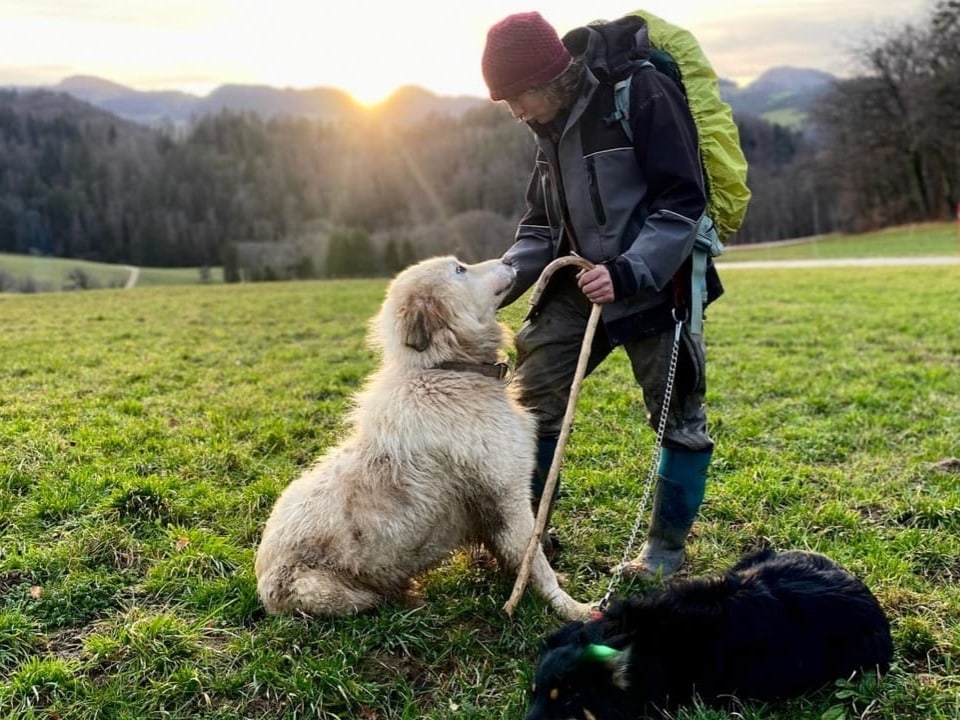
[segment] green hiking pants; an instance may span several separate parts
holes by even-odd
[[[560,271],[553,279],[536,314],[525,321],[515,338],[517,357],[513,382],[517,384],[520,403],[533,412],[538,421],[538,434],[542,437],[557,437],[560,432],[591,306],[577,286],[573,273]],[[675,381],[663,442],[664,447],[700,451],[712,449],[713,443],[707,432],[707,421],[703,401],[706,390],[704,349],[702,335],[692,336],[684,325]],[[675,331],[673,327],[655,334],[626,342],[623,346],[630,360],[634,377],[642,392],[648,424],[656,431],[663,401]],[[614,350],[600,322],[593,340],[587,370],[587,376]]]

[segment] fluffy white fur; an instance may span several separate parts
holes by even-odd
[[[533,531],[529,481],[535,462],[535,420],[515,402],[504,380],[468,370],[438,369],[442,362],[494,363],[501,359],[506,330],[495,320],[498,303],[515,281],[515,269],[497,260],[467,266],[451,256],[426,260],[403,270],[391,283],[379,313],[371,323],[369,342],[381,351],[382,363],[355,399],[348,436],[282,492],[266,524],[255,562],[259,595],[269,613],[300,611],[318,616],[358,612],[406,594],[414,576],[443,560],[458,547],[481,541],[512,572],[518,567]],[[531,585],[564,618],[584,617],[590,608],[565,594],[543,553],[538,551],[531,572]]]

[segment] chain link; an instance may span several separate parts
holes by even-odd
[[[645,509],[656,480],[665,429],[671,401],[679,353],[680,341],[683,320],[677,320],[674,339],[656,437],[646,481],[637,514],[625,549],[615,569],[605,594],[599,604],[600,613],[604,611],[623,575],[625,565],[628,561],[640,530]]]

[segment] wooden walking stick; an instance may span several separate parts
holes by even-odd
[[[600,317],[601,305],[593,304],[585,330],[577,365],[571,387],[558,441],[539,504],[533,532],[520,566],[511,595],[503,607],[508,616],[512,615],[522,596],[530,575],[531,566],[545,528],[562,461],[564,450],[571,431],[572,420],[577,400],[586,371],[594,336]],[[531,296],[530,303],[533,308],[537,306],[546,287],[555,271],[566,266],[575,265],[587,270],[594,267],[593,263],[578,256],[564,256],[553,261],[542,272]]]

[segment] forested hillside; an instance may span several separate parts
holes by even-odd
[[[456,116],[433,115],[413,124],[398,124],[372,111],[351,124],[230,112],[204,116],[182,129],[138,126],[62,93],[0,91],[0,250],[166,267],[224,265],[226,280],[387,274],[421,256],[452,251],[469,261],[499,254],[509,243],[521,211],[534,148],[528,130],[512,121],[503,107],[491,105]],[[754,194],[745,225],[730,242],[748,243],[948,217],[957,203],[960,164],[960,0],[940,0],[927,28],[907,28],[863,51],[863,76],[839,83],[801,130],[792,130],[746,114],[738,119],[742,143],[750,164],[749,183]]]
[[[528,134],[494,105],[455,121],[427,122],[403,131],[372,120],[364,125],[338,126],[288,117],[265,120],[251,114],[224,113],[205,117],[180,136],[127,123],[60,93],[0,93],[0,251],[44,254],[155,266],[188,266],[223,263],[256,275],[258,266],[269,275],[316,274],[329,259],[331,274],[345,275],[387,271],[421,253],[460,249],[468,255],[499,251],[509,240],[520,209],[533,146]],[[378,252],[355,252],[357,243]]]

